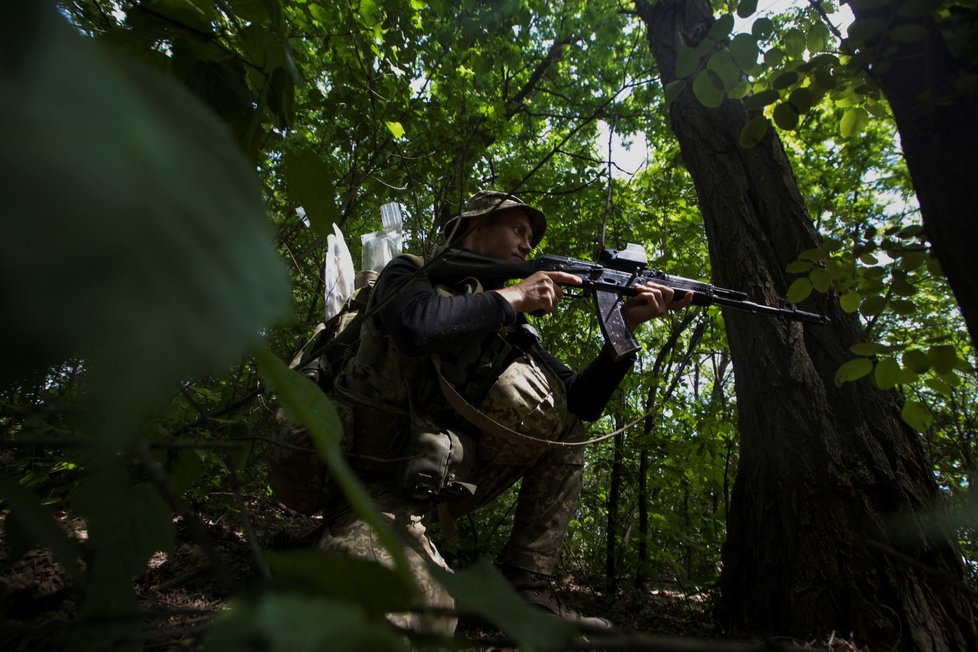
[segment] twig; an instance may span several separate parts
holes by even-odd
[[[140,440],[135,447],[136,453],[156,486],[170,504],[183,518],[193,538],[202,548],[212,565],[217,582],[222,588],[230,593],[235,592],[238,587],[238,582],[232,577],[211,538],[198,519],[189,505],[174,491],[169,478],[150,453],[150,448],[144,440]]]
[[[230,477],[236,503],[239,510],[242,526],[248,546],[252,554],[263,579],[270,579],[271,574],[262,557],[262,553],[258,544],[241,488],[241,484],[233,461],[225,455],[225,462],[230,472]]]

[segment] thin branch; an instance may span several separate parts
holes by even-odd
[[[150,452],[150,448],[145,441],[141,439],[136,446],[136,453],[154,484],[175,511],[183,517],[193,539],[199,544],[210,561],[217,581],[222,588],[230,593],[236,592],[239,584],[232,576],[220,555],[209,534],[204,528],[191,508],[174,489],[168,476],[156,461]]]

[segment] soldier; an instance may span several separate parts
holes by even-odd
[[[400,535],[430,604],[449,608],[453,602],[428,575],[426,564],[448,567],[425,533],[424,520],[434,513],[457,516],[483,506],[522,478],[512,531],[501,561],[502,572],[526,601],[570,621],[590,627],[609,627],[607,620],[582,615],[564,605],[554,593],[551,580],[561,542],[573,514],[582,484],[583,447],[551,446],[540,441],[579,442],[586,437],[581,421],[596,420],[634,361],[634,355],[615,361],[606,347],[589,366],[576,373],[540,345],[524,314],[552,313],[563,294],[562,285],[580,285],[580,278],[564,272],[538,272],[515,284],[500,286],[469,277],[450,284],[434,284],[421,270],[422,260],[404,255],[387,264],[373,291],[358,353],[338,375],[335,394],[344,411],[353,442],[349,458],[383,514]],[[444,228],[449,245],[505,261],[523,261],[543,237],[547,224],[544,214],[511,194],[483,190],[472,197]],[[338,501],[325,511],[329,527],[320,544],[321,549],[391,562],[369,528]],[[675,302],[671,288],[641,284],[622,309],[627,325],[634,330],[648,320],[690,304],[691,294]],[[400,623],[412,627],[454,629],[454,622],[421,623],[412,615]]]

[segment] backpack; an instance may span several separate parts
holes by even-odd
[[[290,421],[281,407],[274,412],[276,428],[266,455],[268,482],[278,500],[286,506],[302,514],[310,515],[320,511],[333,488],[325,463],[321,460],[305,427]],[[372,286],[368,285],[355,291],[338,314],[315,328],[312,336],[291,361],[290,367],[309,377],[326,393],[331,392],[336,376],[348,360],[355,356],[358,348],[360,328],[365,317]]]
[[[310,515],[320,511],[336,489],[329,476],[328,472],[304,426],[290,421],[280,407],[275,414],[276,428],[266,455],[268,482],[278,500],[286,506],[303,514]],[[362,326],[368,315],[367,309],[375,282],[371,282],[355,290],[338,314],[316,327],[311,337],[295,356],[289,366],[310,378],[327,394],[333,394],[335,380],[348,361],[355,357],[359,349]],[[346,428],[341,446],[344,451],[349,451],[352,446],[352,415],[343,401],[333,401]],[[405,254],[421,267],[424,261],[420,257]]]

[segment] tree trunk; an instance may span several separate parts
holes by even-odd
[[[978,167],[978,96],[973,83],[965,84],[967,76],[978,74],[978,62],[960,60],[951,55],[944,37],[932,17],[906,17],[903,10],[908,0],[895,0],[884,6],[873,8],[874,3],[850,2],[856,20],[880,19],[887,26],[882,36],[860,47],[860,57],[872,63],[867,68],[872,78],[878,82],[892,110],[899,132],[906,161],[918,199],[926,233],[964,315],[972,342],[978,349],[978,258],[974,253],[978,245],[978,221],[973,217],[978,202],[978,185],[974,182]],[[886,38],[897,30],[924,27],[925,36],[910,42]],[[956,20],[968,22],[971,34],[978,30],[978,13],[965,14],[963,7]]]
[[[644,588],[648,579],[649,551],[649,504],[650,498],[648,488],[649,454],[647,448],[643,446],[640,452],[640,461],[638,475],[638,508],[639,512],[638,535],[638,551],[637,567],[634,582],[635,588],[640,590]]]
[[[617,555],[618,551],[617,538],[619,527],[618,516],[621,499],[624,447],[624,434],[618,434],[614,439],[614,453],[607,509],[608,519],[606,538],[606,562],[605,566],[606,586],[606,593],[613,596],[618,589],[617,566]]]
[[[835,298],[818,294],[808,308],[828,314],[832,324],[821,328],[725,310],[724,316],[735,372],[741,451],[728,522],[718,617],[725,626],[748,633],[785,635],[804,640],[849,634],[868,647],[932,650],[976,649],[978,628],[967,594],[951,584],[963,578],[963,565],[953,536],[938,514],[940,500],[918,436],[900,420],[897,394],[878,391],[868,379],[835,387],[834,371],[849,358],[848,346],[862,339],[857,318],[841,311]],[[801,250],[819,245],[779,138],[772,132],[752,150],[740,149],[737,136],[750,117],[739,101],[726,100],[717,110],[702,107],[687,88],[673,103],[669,113],[687,166],[693,178],[704,217],[715,284],[745,290],[753,299],[774,304],[787,289],[786,267]],[[713,23],[709,0],[639,0],[638,5],[664,85],[675,79],[677,51],[701,41]]]

